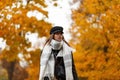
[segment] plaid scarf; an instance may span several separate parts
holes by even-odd
[[[53,54],[51,54],[52,50],[52,49],[51,45],[46,44],[46,46],[45,46],[41,55],[40,66],[40,76],[39,80],[45,80],[43,78],[46,76],[50,78],[50,80],[54,80],[54,69],[55,63]],[[63,48],[59,51],[58,55],[61,54],[63,55],[64,62],[65,66],[66,78],[66,80],[73,80],[72,67],[72,60],[71,51],[72,51],[70,47],[64,42],[63,43]]]

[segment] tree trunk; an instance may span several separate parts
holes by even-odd
[[[17,60],[9,62],[4,59],[3,58],[2,63],[3,69],[4,67],[7,71],[8,75],[8,80],[23,80],[28,77],[28,74],[26,70],[19,65],[19,62],[15,61]]]
[[[4,59],[2,59],[2,63],[3,69],[4,67],[7,71],[8,75],[8,80],[12,80],[14,69],[16,62],[17,61],[13,61],[9,62]]]

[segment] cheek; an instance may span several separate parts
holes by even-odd
[[[54,38],[56,40],[62,40],[63,37],[58,35],[55,35]]]
[[[59,37],[56,35],[54,35],[53,39],[57,39]]]
[[[58,40],[62,40],[63,39],[63,35],[58,34],[57,36],[56,33],[53,37],[53,39]]]

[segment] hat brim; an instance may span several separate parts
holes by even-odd
[[[57,30],[52,33],[54,34],[60,32],[63,34],[63,31],[59,30]]]

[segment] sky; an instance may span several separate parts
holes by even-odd
[[[44,10],[47,10],[48,12],[48,17],[47,21],[51,23],[52,25],[52,27],[57,26],[62,26],[64,29],[64,36],[67,41],[69,41],[71,38],[69,31],[70,26],[71,28],[72,21],[71,17],[72,13],[71,9],[77,9],[77,8],[79,4],[79,2],[77,2],[74,4],[72,4],[72,1],[74,0],[57,0],[53,2],[51,1],[53,0],[45,0],[47,5],[49,6]],[[44,36],[43,38],[38,38],[38,35],[34,33],[34,34],[29,35],[25,36],[30,39],[28,40],[33,43],[32,44],[33,48],[37,48],[38,46],[42,46],[40,47],[41,49],[43,44],[45,40]],[[27,14],[29,17],[34,16],[36,16],[37,19],[40,20],[43,18],[43,15],[37,11],[32,11]],[[55,3],[57,3],[57,6],[54,6]]]
[[[73,0],[57,0],[53,2],[53,0],[45,0],[47,5],[48,5],[48,7],[44,9],[48,11],[48,17],[47,21],[51,23],[52,25],[52,27],[57,26],[62,26],[64,28],[64,32],[65,34],[64,35],[67,41],[68,40],[69,41],[71,37],[70,38],[69,28],[71,27],[72,21],[71,16],[72,14],[71,9],[77,9],[78,6],[80,1],[75,3],[76,4],[72,4]],[[39,20],[40,20],[45,17],[40,13],[37,11],[31,11],[26,14],[30,17],[34,16]],[[54,6],[55,3],[57,3],[57,6]]]
[[[53,2],[50,0],[46,0],[46,2],[48,6],[46,10],[48,11],[48,19],[47,21],[51,23],[52,23],[53,26],[51,27],[58,26],[62,26],[64,29],[64,36],[67,41],[69,41],[71,37],[70,38],[69,28],[70,28],[72,23],[71,14],[72,14],[71,9],[77,9],[77,7],[79,3],[77,3],[71,6],[70,3],[72,3],[72,0],[56,0],[56,1],[58,5],[57,7],[54,6],[54,2]],[[27,39],[28,37],[31,43],[32,41],[32,47],[28,49],[30,51],[35,49],[33,48],[38,48],[39,46],[41,50],[42,49],[44,44],[42,43],[44,43],[46,38],[43,37],[41,38],[38,37],[38,34],[34,33],[32,34],[29,32],[26,36]],[[30,18],[32,16],[36,16],[37,19],[40,20],[42,19],[43,15],[37,11],[32,12],[34,11],[30,12],[27,14]],[[24,57],[23,59],[21,54],[19,55],[18,55],[21,60],[21,66],[25,65],[26,63],[24,59]]]
[[[62,26],[64,29],[64,36],[67,41],[69,41],[71,37],[70,38],[69,28],[71,27],[72,21],[71,16],[72,14],[71,9],[77,9],[77,8],[79,4],[79,2],[77,2],[74,4],[72,4],[73,0],[57,0],[53,2],[52,0],[45,0],[47,5],[49,6],[45,9],[48,11],[48,17],[47,21],[51,23],[52,25],[52,27],[57,26]],[[43,38],[39,38],[38,36],[39,35],[35,33],[31,34],[29,31],[26,36],[26,38],[29,38],[29,41],[32,42],[32,46],[35,48],[43,44],[44,39],[45,40],[44,36]],[[28,18],[29,17],[35,16],[38,20],[40,20],[44,17],[43,14],[42,14],[39,12],[35,10],[36,11],[29,11],[27,14]],[[2,46],[2,50],[4,48],[6,44],[4,40],[1,38],[0,39],[0,49]],[[23,5],[26,5],[26,0],[23,0]],[[57,3],[57,6],[54,6],[55,3]],[[19,7],[20,4],[16,5]],[[14,4],[13,7],[15,6]]]
[[[56,0],[55,2],[51,2],[51,0],[46,0],[46,2],[48,5],[47,11],[49,12],[48,17],[49,23],[50,21],[53,25],[54,26],[60,26],[64,27],[64,32],[65,34],[64,35],[66,39],[66,40],[70,40],[71,36],[70,38],[69,28],[70,28],[72,23],[71,14],[72,14],[71,9],[76,9],[78,4],[80,3],[73,4],[75,5],[70,5],[70,2],[71,4],[73,0]],[[53,3],[57,3],[58,4],[57,7],[53,5],[55,4]]]
[[[69,41],[71,37],[70,38],[69,28],[71,27],[72,21],[71,16],[72,14],[71,9],[77,9],[77,8],[79,4],[79,2],[76,2],[73,6],[72,2],[74,0],[57,0],[54,2],[51,1],[53,0],[45,0],[47,5],[49,6],[45,9],[48,11],[48,17],[47,21],[51,23],[52,23],[52,27],[57,26],[62,26],[64,29],[64,36],[67,41]],[[41,38],[38,37],[38,34],[34,33],[32,35],[29,31],[26,36],[26,38],[28,38],[31,43],[32,41],[32,47],[27,50],[30,51],[35,49],[33,48],[37,48],[40,47],[42,49],[43,44],[46,38],[45,37]],[[28,18],[29,17],[35,16],[38,20],[40,20],[44,17],[43,14],[42,14],[35,10],[36,11],[29,11],[27,14]],[[1,49],[0,51],[5,48],[6,43],[4,42],[6,41],[1,38],[0,39],[0,49]],[[21,54],[19,55],[18,55],[22,62],[20,63],[21,65],[26,64],[24,60],[21,59],[23,59]],[[26,0],[23,0],[23,5],[26,5]],[[57,7],[53,5],[55,4],[53,3],[57,3],[58,4]],[[70,5],[71,3],[72,5]]]

